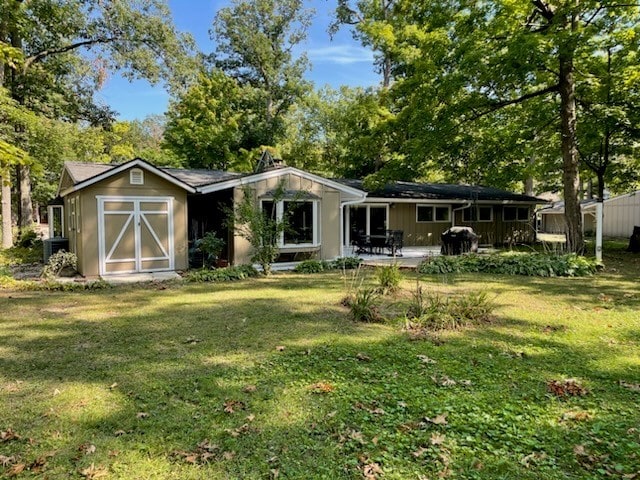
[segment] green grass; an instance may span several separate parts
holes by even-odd
[[[25,465],[18,477],[79,478],[105,473],[110,478],[361,478],[380,467],[379,478],[469,478],[488,479],[629,478],[640,469],[640,392],[628,388],[640,383],[640,258],[617,250],[605,258],[606,271],[587,278],[544,278],[479,275],[421,276],[424,289],[442,294],[485,290],[497,306],[492,324],[439,334],[437,338],[411,341],[396,323],[354,324],[340,302],[346,290],[340,271],[314,275],[286,274],[225,284],[154,285],[79,292],[0,292],[0,432],[14,431],[21,438],[0,442],[1,478]],[[547,392],[546,381],[575,378],[590,391],[586,396],[558,398]],[[386,313],[402,310],[416,279],[405,273],[403,293],[385,297]],[[364,272],[367,286],[376,284],[372,272]]]

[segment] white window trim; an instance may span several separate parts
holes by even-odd
[[[277,221],[282,221],[284,214],[284,202],[305,203],[312,203],[313,207],[313,220],[313,243],[284,243],[284,232],[281,232],[278,239],[277,247],[281,249],[288,249],[293,250],[298,248],[321,247],[320,236],[320,219],[319,200],[301,199],[284,199],[276,202],[276,217]],[[274,202],[274,198],[264,198],[260,200],[260,210],[263,211],[263,202]]]
[[[494,221],[494,207],[491,205],[480,205],[463,210],[463,222],[468,223],[473,223],[471,222],[480,223],[488,223]],[[484,220],[479,218],[479,208],[489,208],[491,213],[490,219]],[[473,208],[477,209],[476,210],[476,220],[471,219],[467,220],[464,219],[464,211],[469,211]]]
[[[502,216],[503,223],[504,222],[526,222],[530,221],[530,209],[529,207],[521,206],[517,206],[511,205],[513,206],[507,206],[503,207]],[[515,208],[516,210],[516,219],[514,220],[506,220],[505,217],[505,212],[507,208]],[[519,219],[518,216],[518,210],[521,208],[526,208],[528,213],[526,219]]]
[[[439,204],[440,205],[432,204],[416,204],[416,223],[423,224],[443,223],[447,223],[447,224],[451,223],[451,206]],[[432,208],[433,214],[433,220],[429,221],[424,220],[422,221],[418,220],[418,211],[420,207],[428,207]],[[442,208],[447,207],[448,213],[447,212],[448,220],[436,220],[436,213],[435,208]]]

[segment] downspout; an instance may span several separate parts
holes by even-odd
[[[472,207],[473,204],[471,202],[467,202],[467,204],[463,206],[452,210],[452,216],[451,223],[451,227],[455,227],[455,212],[464,210],[469,208]]]
[[[344,233],[344,207],[357,204],[363,203],[366,199],[366,194],[362,198],[355,200],[340,202],[340,218],[339,239],[340,251],[342,256],[344,245],[344,238],[345,240]]]

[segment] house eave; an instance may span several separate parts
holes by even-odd
[[[456,198],[448,199],[407,198],[381,197],[367,197],[364,203],[398,203],[421,204],[466,204],[471,202],[467,199],[460,199]],[[516,200],[475,200],[470,203],[484,205],[494,205],[498,204],[503,205],[534,205],[538,203],[534,201]]]

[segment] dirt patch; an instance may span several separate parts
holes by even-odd
[[[17,280],[35,280],[39,279],[42,273],[44,266],[42,263],[36,262],[36,263],[13,265],[10,267],[13,278]]]

